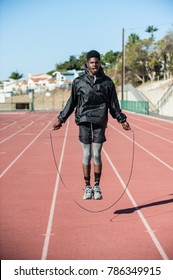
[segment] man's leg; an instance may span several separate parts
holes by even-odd
[[[95,179],[94,186],[94,198],[97,199],[102,199],[102,196],[100,187],[99,187],[101,175],[102,173],[102,165],[101,154],[103,143],[93,143],[93,150],[94,166],[94,181]]]
[[[95,185],[99,185],[102,171],[102,165],[101,154],[103,143],[93,143],[93,150],[94,166],[94,173]]]
[[[86,165],[86,164],[83,163],[82,166],[84,178],[86,186],[89,185],[90,185],[90,178],[91,168],[91,164],[90,163]]]
[[[90,163],[92,155],[91,144],[86,144],[82,143],[83,155],[83,161],[82,165],[84,178],[85,182],[85,190],[83,198],[86,199],[92,199],[93,193],[92,189],[90,185],[90,177],[91,167],[91,163]]]
[[[102,165],[103,164],[99,165],[94,164],[94,185],[99,185],[101,177],[102,171]]]

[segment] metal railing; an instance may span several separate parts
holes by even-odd
[[[158,109],[162,107],[169,99],[173,94],[173,84],[172,84],[165,93],[159,101],[158,101],[157,105]]]

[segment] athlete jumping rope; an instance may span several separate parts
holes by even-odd
[[[79,139],[82,145],[83,155],[83,160],[82,165],[85,184],[83,199],[92,199],[99,200],[103,198],[100,183],[102,171],[102,164],[101,153],[103,144],[106,140],[105,133],[108,120],[108,113],[122,125],[123,129],[128,130],[132,129],[127,121],[127,116],[121,111],[117,96],[116,89],[114,84],[110,77],[105,75],[100,62],[100,53],[95,50],[90,50],[86,56],[86,65],[85,73],[74,79],[72,86],[71,95],[67,102],[65,107],[57,117],[58,119],[53,126],[53,130],[57,130],[61,128],[63,123],[65,123],[68,118],[73,112],[75,109],[75,121],[79,128]],[[91,166],[91,160],[93,156],[94,168],[94,186],[92,187],[90,182]]]

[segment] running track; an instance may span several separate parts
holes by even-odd
[[[95,260],[152,260],[173,259],[173,130],[173,122],[127,112],[128,118],[132,128],[135,132],[135,144],[133,170],[132,176],[126,192],[119,202],[114,203],[123,192],[129,179],[133,157],[133,133],[124,131],[116,121],[110,118],[107,130],[107,141],[104,145],[102,156],[103,164],[103,173],[101,183],[104,199],[100,201],[83,201],[83,178],[81,166],[82,158],[82,152],[80,143],[78,139],[78,128],[75,124],[73,114],[60,130],[51,132],[58,167],[66,187],[65,188],[57,173],[51,150],[50,131],[56,119],[56,113],[20,112],[22,113],[1,113],[0,142],[1,168],[1,207],[0,221],[1,225],[0,238],[0,258],[6,260],[35,260],[39,259],[62,260],[75,260],[80,259]],[[84,210],[77,205],[74,200],[88,210]],[[106,211],[99,212],[112,205],[115,205]]]

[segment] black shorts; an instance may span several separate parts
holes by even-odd
[[[106,141],[105,132],[106,128],[100,125],[86,122],[87,123],[83,123],[79,124],[79,139],[82,143],[87,144],[91,144],[92,142],[97,143],[102,143]]]

